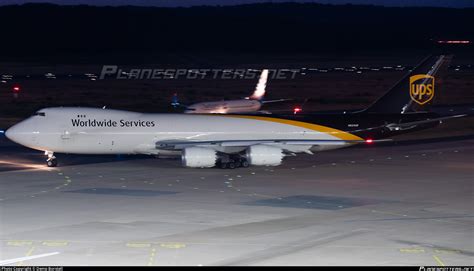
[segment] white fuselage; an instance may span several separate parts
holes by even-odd
[[[170,141],[215,141],[256,140],[342,140],[346,136],[353,136],[341,131],[319,131],[305,127],[272,120],[272,118],[240,115],[226,115],[212,114],[206,115],[184,114],[151,114],[105,109],[83,108],[47,108],[39,111],[33,116],[15,125],[6,131],[6,136],[15,142],[34,149],[51,152],[85,154],[157,154],[161,152],[156,148],[157,142]],[[338,148],[347,144],[334,144],[333,148]]]
[[[234,113],[255,112],[261,109],[261,102],[257,100],[247,99],[242,99],[240,100],[219,101],[213,102],[206,102],[196,103],[192,105],[188,106],[188,110],[185,111],[185,113],[199,113],[197,114],[208,113],[219,114]]]

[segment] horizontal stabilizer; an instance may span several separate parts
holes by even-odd
[[[266,100],[260,101],[264,104],[269,103],[274,103],[279,102],[290,101],[294,99],[277,99],[275,100]]]

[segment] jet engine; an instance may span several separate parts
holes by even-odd
[[[190,147],[184,149],[182,153],[182,162],[183,166],[196,168],[211,167],[215,166],[217,158],[216,150],[206,148],[196,147]]]
[[[282,149],[275,147],[263,145],[255,145],[249,147],[246,152],[247,161],[252,165],[276,166],[280,165],[284,156]]]

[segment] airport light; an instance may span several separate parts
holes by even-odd
[[[303,110],[299,107],[295,107],[293,111],[294,111],[294,114],[296,114],[302,111]]]
[[[437,43],[444,44],[469,44],[472,42],[469,40],[438,40]]]

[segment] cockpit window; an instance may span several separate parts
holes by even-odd
[[[33,115],[36,116],[43,116],[44,117],[45,116],[45,112],[37,112]]]

